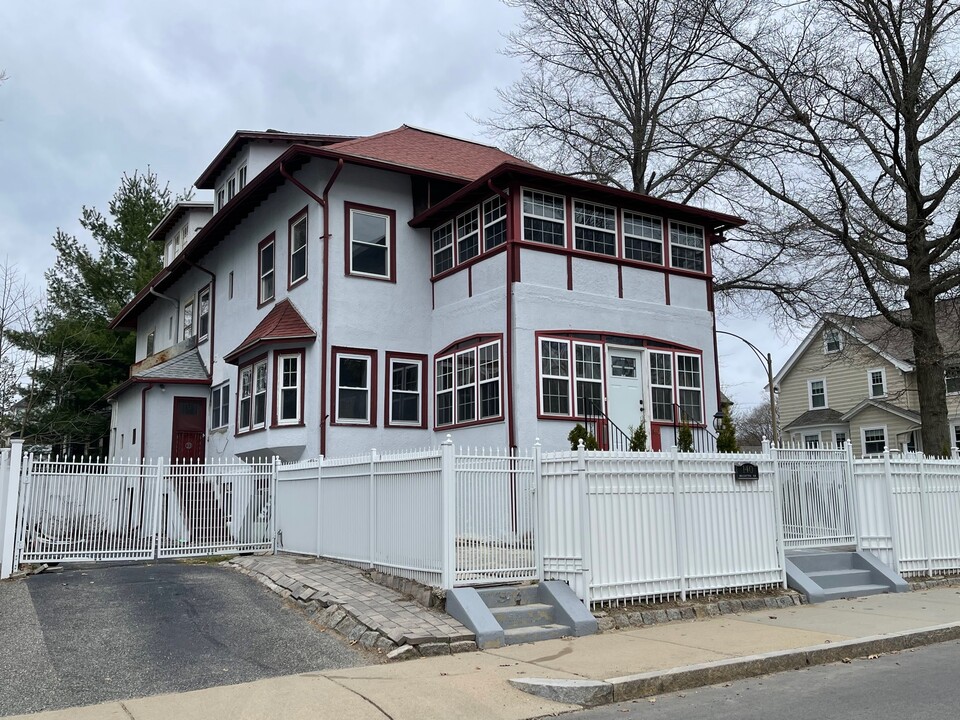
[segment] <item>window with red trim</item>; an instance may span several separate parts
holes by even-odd
[[[347,256],[346,261],[347,274],[357,276],[388,280],[395,280],[395,271],[396,213],[392,210],[350,203],[345,203]]]
[[[334,410],[334,424],[376,426],[376,351],[345,348],[334,348],[333,382]]]
[[[289,251],[288,266],[288,287],[291,288],[307,279],[308,269],[307,263],[308,255],[307,241],[308,237],[307,213],[306,209],[290,220],[288,228],[288,247]]]
[[[435,399],[435,424],[439,427],[497,420],[502,418],[501,346],[499,339],[491,342],[479,341],[473,346],[462,347],[451,352],[435,357],[436,380]]]
[[[263,305],[273,300],[275,296],[275,237],[273,233],[258,244],[258,305]]]
[[[387,385],[386,392],[386,426],[426,427],[425,416],[425,392],[424,371],[426,356],[401,354],[388,352],[386,358]]]
[[[239,369],[237,434],[266,427],[267,394],[267,357],[262,357]]]

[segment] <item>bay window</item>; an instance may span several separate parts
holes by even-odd
[[[239,374],[237,432],[241,433],[266,427],[267,373],[267,358],[261,358],[241,368]]]

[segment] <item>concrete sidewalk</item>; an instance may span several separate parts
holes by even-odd
[[[710,618],[497,649],[343,670],[289,676],[174,695],[165,695],[20,717],[87,720],[91,719],[146,720],[176,718],[185,720],[286,718],[427,720],[451,717],[505,719],[532,718],[578,708],[572,700],[584,703],[607,702],[860,656],[960,638],[960,587],[941,588]],[[517,690],[516,684],[552,699]]]

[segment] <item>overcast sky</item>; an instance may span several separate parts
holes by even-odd
[[[58,227],[82,237],[77,219],[84,204],[105,210],[122,174],[150,167],[177,192],[188,188],[236,129],[271,129],[337,134],[369,134],[409,124],[492,143],[472,118],[488,116],[497,105],[496,89],[508,85],[521,71],[516,60],[502,56],[506,34],[521,20],[520,12],[495,0],[372,0],[334,1],[168,0],[150,3],[97,0],[5,0],[0,23],[0,67],[10,78],[0,86],[0,255],[16,265],[39,288],[54,258],[50,240]],[[736,339],[720,337],[721,381],[740,406],[762,402],[763,366]],[[798,339],[778,337],[763,319],[721,316],[717,326],[745,336],[781,365]]]

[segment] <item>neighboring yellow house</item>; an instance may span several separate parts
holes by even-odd
[[[894,327],[880,315],[863,318],[830,314],[816,325],[774,378],[774,386],[779,392],[779,418],[783,441],[823,447],[851,443],[855,455],[881,454],[885,447],[901,451],[921,451],[920,420],[910,332]],[[953,444],[960,447],[960,359],[946,368],[947,399]],[[945,351],[955,344],[960,328],[957,315],[960,303],[953,301],[938,302],[938,324]]]

